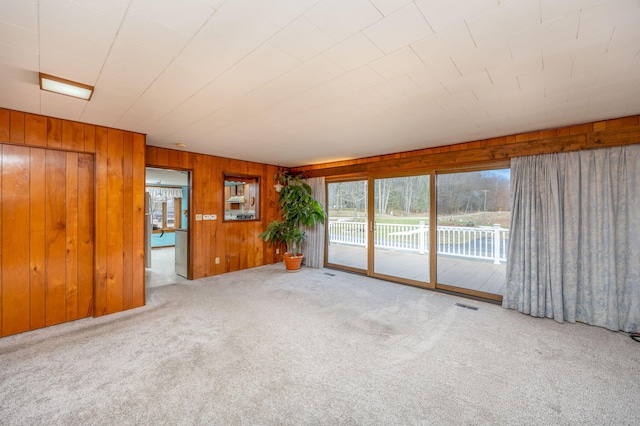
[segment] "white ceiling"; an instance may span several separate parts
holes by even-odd
[[[286,166],[296,166],[424,148],[629,115],[640,114],[640,0],[632,0],[222,0],[0,0],[0,107],[30,112],[146,133],[148,145],[175,148],[175,143],[185,143],[189,151]],[[87,102],[38,90],[38,71],[95,86],[95,95]]]

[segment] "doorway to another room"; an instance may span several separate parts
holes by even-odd
[[[188,279],[188,267],[190,183],[190,171],[165,169],[146,167],[145,220],[145,280],[147,288],[170,284]]]

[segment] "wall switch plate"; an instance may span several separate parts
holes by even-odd
[[[195,216],[195,220],[198,221],[202,221],[203,219],[203,215],[201,214],[196,214]]]
[[[275,253],[278,254],[279,254],[279,250],[280,252],[279,248],[276,248]]]
[[[206,221],[211,220],[211,216],[207,214],[204,214],[203,216],[203,220],[205,220]]]
[[[221,258],[217,257],[215,259],[215,264],[220,264],[220,259]]]

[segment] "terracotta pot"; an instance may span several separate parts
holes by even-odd
[[[294,258],[291,253],[284,253],[283,257],[286,269],[289,272],[295,272],[299,271],[301,267],[301,263],[305,255],[298,253]]]

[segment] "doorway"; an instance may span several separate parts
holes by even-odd
[[[145,183],[145,267],[145,280],[147,288],[162,286],[189,279],[189,218],[191,191],[191,180],[190,171],[147,167]]]

